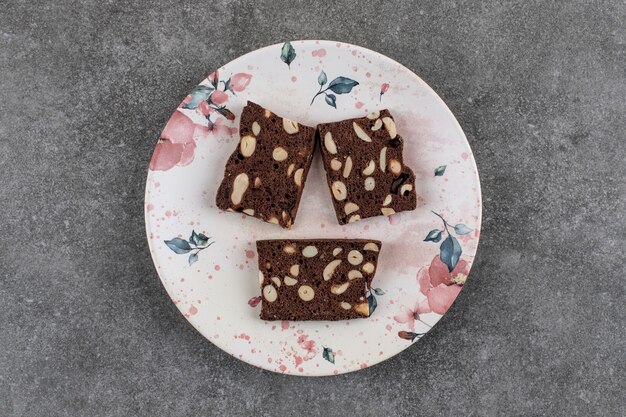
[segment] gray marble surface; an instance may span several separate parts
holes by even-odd
[[[622,1],[385,2],[239,1],[70,1],[41,2],[5,0],[0,8],[0,252],[0,416],[299,416],[400,416],[429,415],[626,416],[625,288],[626,270],[626,4]],[[484,227],[478,255],[467,286],[444,319],[420,343],[380,365],[356,373],[330,378],[297,378],[262,371],[234,359],[204,340],[174,307],[158,279],[144,238],[143,195],[148,163],[157,135],[180,100],[212,69],[251,50],[287,39],[333,39],[377,50],[401,62],[423,77],[446,101],[462,125],[475,152],[484,192]]]

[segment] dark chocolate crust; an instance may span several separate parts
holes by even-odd
[[[257,241],[257,248],[259,263],[259,281],[262,297],[261,319],[268,320],[339,320],[369,317],[367,294],[376,271],[381,242],[376,240],[355,239],[351,240],[318,239],[316,240],[265,240]]]
[[[242,113],[240,125],[240,141],[226,164],[223,180],[217,192],[216,201],[217,207],[223,210],[242,212],[268,222],[279,224],[285,228],[290,228],[295,220],[301,196],[311,163],[314,150],[316,129],[278,116],[254,103],[248,102]]]
[[[412,170],[403,163],[403,138],[396,133],[395,123],[388,110],[381,110],[366,117],[319,125],[318,130],[324,165],[336,214],[339,224],[346,224],[370,217],[393,214],[398,212],[416,209],[415,175]]]

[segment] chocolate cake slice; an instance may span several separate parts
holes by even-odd
[[[262,294],[262,307],[260,318],[266,320],[338,320],[360,318],[369,316],[367,293],[375,274],[381,242],[376,240],[365,240],[361,239],[347,240],[320,239],[316,240],[266,240],[256,241],[259,261],[259,282]]]
[[[217,207],[223,210],[241,212],[268,222],[278,224],[285,228],[290,228],[295,219],[303,189],[312,159],[315,143],[316,129],[276,115],[270,111],[249,101],[243,110],[240,125],[240,141],[226,164],[224,178],[218,190],[216,198]]]
[[[403,163],[403,140],[397,133],[395,123],[388,109],[372,113],[366,117],[319,125],[318,128],[324,164],[336,214],[339,224],[351,223],[365,218],[382,215],[388,216],[397,212],[416,209],[415,175],[412,170]]]

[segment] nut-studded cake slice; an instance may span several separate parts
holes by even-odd
[[[259,282],[262,294],[262,307],[260,318],[266,320],[337,320],[369,317],[367,293],[375,274],[381,242],[374,240],[342,240],[321,239],[317,240],[266,240],[256,241],[259,260]]]
[[[224,178],[218,190],[216,198],[217,207],[223,210],[242,212],[271,223],[279,224],[285,228],[290,228],[295,219],[303,189],[312,159],[315,143],[315,128],[302,125],[294,121],[278,116],[254,103],[248,102],[242,113],[240,125],[240,141],[226,164]]]
[[[325,170],[339,224],[351,223],[365,218],[382,215],[388,216],[397,212],[416,209],[415,175],[412,170],[403,163],[403,139],[397,134],[395,123],[388,110],[371,113],[366,117],[319,125],[318,127]]]

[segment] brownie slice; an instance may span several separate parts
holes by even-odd
[[[242,113],[240,125],[240,142],[226,163],[224,178],[218,190],[216,198],[217,207],[223,210],[241,212],[268,222],[278,224],[285,228],[290,228],[295,219],[300,200],[312,159],[315,143],[316,129],[276,115],[253,102],[248,102]]]
[[[375,274],[381,241],[357,239],[352,240],[319,239],[315,240],[266,240],[256,241],[259,261],[259,282],[262,294],[262,307],[260,318],[266,320],[338,320],[369,317],[367,293]]]
[[[339,224],[351,223],[365,218],[383,215],[388,216],[397,212],[416,209],[415,175],[412,170],[403,163],[403,139],[397,134],[395,123],[388,110],[371,113],[366,117],[319,125],[318,130],[320,139],[324,165],[327,175],[327,179],[332,195],[336,214]]]

